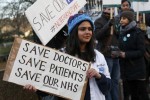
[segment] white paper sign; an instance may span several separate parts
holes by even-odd
[[[103,6],[115,7],[121,5],[121,0],[103,0]]]
[[[74,100],[80,100],[85,80],[86,76],[86,71],[88,70],[89,64],[89,63],[69,55],[40,45],[24,40],[22,40],[21,44],[15,59],[8,81],[14,83],[21,85],[31,84],[40,90],[67,98]],[[15,55],[11,55],[9,56],[13,56]]]
[[[59,31],[67,22],[69,17],[74,14],[78,12],[86,3],[86,0],[37,0],[34,4],[25,11],[25,13],[31,25],[39,38],[43,44],[44,45],[46,45]]]
[[[149,12],[150,11],[150,7],[148,6],[150,6],[150,2],[133,2],[132,5],[133,3],[133,8],[135,12],[139,12],[137,11],[144,12]]]

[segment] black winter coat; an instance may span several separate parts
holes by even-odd
[[[133,80],[144,79],[146,76],[146,71],[145,67],[146,69],[144,58],[145,47],[144,42],[144,34],[141,30],[136,27],[133,28],[129,30],[124,33],[121,34],[119,38],[119,47],[121,51],[125,52],[125,58],[121,58],[120,61],[121,77],[122,79]]]
[[[110,19],[108,18],[103,14],[101,14],[103,15],[94,22],[95,26],[95,36],[98,41],[97,48],[99,51],[103,53],[105,57],[111,57],[111,48],[109,47],[114,46],[118,46],[118,36],[114,31],[114,34],[112,35],[110,34],[111,26],[109,25],[110,23]]]

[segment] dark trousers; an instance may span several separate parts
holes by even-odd
[[[131,100],[149,100],[147,89],[146,81],[140,80],[123,80],[123,86],[124,96],[124,100],[129,100],[129,96],[131,96]]]

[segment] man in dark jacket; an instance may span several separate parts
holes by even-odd
[[[118,88],[119,88],[118,84],[119,86],[120,71],[118,55],[119,50],[118,45],[118,39],[117,41],[118,36],[114,31],[112,35],[111,32],[111,26],[113,26],[113,19],[110,20],[110,8],[104,8],[101,17],[96,20],[94,24],[95,24],[95,35],[98,42],[97,47],[98,50],[103,53],[107,62],[109,69],[109,73],[110,71],[111,78],[114,82],[114,84],[113,84],[111,92],[106,96],[106,100],[119,100],[119,92]]]

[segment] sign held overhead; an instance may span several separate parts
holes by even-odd
[[[25,11],[26,16],[35,32],[41,41],[43,45],[46,45],[60,30],[67,22],[70,16],[76,13],[86,4],[86,0],[37,0],[34,4]]]

